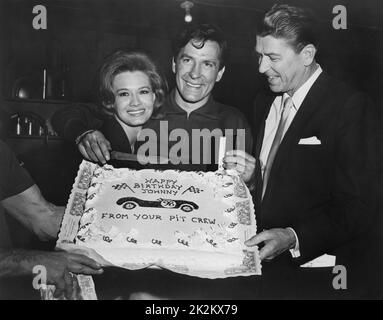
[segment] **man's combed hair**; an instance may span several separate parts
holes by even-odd
[[[264,18],[257,28],[256,34],[259,36],[264,37],[269,35],[275,38],[282,38],[288,40],[296,52],[300,52],[306,45],[311,44],[315,46],[318,50],[318,24],[312,12],[307,9],[281,4],[274,5],[266,14]]]
[[[201,49],[205,45],[206,41],[212,41],[216,42],[219,46],[220,50],[219,63],[220,61],[219,68],[220,70],[224,67],[226,62],[228,49],[227,42],[223,33],[220,28],[212,24],[200,24],[198,25],[192,25],[182,31],[175,39],[173,43],[173,56],[175,60],[176,60],[182,48],[183,48],[192,40],[191,44],[197,49]]]
[[[106,58],[100,70],[99,77],[99,93],[102,104],[107,110],[111,111],[111,109],[115,100],[115,96],[113,90],[113,83],[114,79],[118,74],[129,71],[129,72],[140,71],[144,73],[148,76],[152,89],[156,97],[154,107],[157,108],[161,106],[164,102],[167,89],[167,84],[160,72],[158,67],[148,55],[142,52],[136,51],[132,52],[120,50],[115,52]]]

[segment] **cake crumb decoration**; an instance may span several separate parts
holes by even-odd
[[[92,163],[82,162],[75,182],[63,223],[62,229],[71,230],[77,225],[76,233],[61,230],[58,245],[62,244],[66,249],[72,245],[75,251],[77,246],[95,251],[97,256],[101,257],[111,265],[134,270],[149,267],[154,265],[177,272],[199,277],[220,278],[260,274],[261,270],[258,249],[246,247],[244,243],[248,236],[256,234],[256,225],[254,207],[250,193],[236,172],[184,172],[172,170],[133,170],[105,165],[101,167]]]

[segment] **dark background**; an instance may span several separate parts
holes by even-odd
[[[108,54],[118,48],[143,49],[152,54],[162,67],[171,87],[175,84],[171,68],[171,40],[178,31],[185,26],[184,10],[180,8],[181,0],[51,0],[47,1],[13,0],[0,0],[0,138],[5,139],[18,155],[42,190],[45,197],[56,204],[65,205],[74,177],[63,169],[72,155],[63,141],[50,135],[42,137],[14,136],[13,124],[8,117],[17,112],[32,112],[42,124],[51,117],[55,110],[66,107],[69,103],[95,101],[96,93],[95,80],[101,60]],[[259,75],[254,54],[255,37],[254,30],[256,23],[274,3],[286,3],[309,7],[314,11],[321,25],[321,40],[317,60],[326,72],[368,93],[375,103],[378,117],[382,114],[383,66],[383,3],[379,0],[299,0],[291,1],[255,0],[196,0],[192,9],[193,22],[207,22],[217,24],[226,33],[231,50],[224,77],[214,88],[215,100],[237,107],[251,119],[253,99],[259,90],[266,86],[265,80]],[[383,236],[380,205],[379,218],[372,233],[372,246],[365,249],[370,261],[369,267],[375,266],[369,276],[376,278],[376,285],[371,294],[383,298],[383,287],[381,271],[383,267],[381,245]],[[11,233],[14,246],[42,246],[32,236],[11,220]],[[36,30],[32,28],[33,7],[40,4],[47,8],[47,30]],[[332,27],[333,7],[340,4],[347,8],[347,30],[336,30]],[[43,67],[47,69],[52,87],[45,101],[41,100],[41,84],[43,76]],[[21,80],[30,87],[29,99],[15,99],[16,90]],[[60,96],[58,84],[64,77],[66,88],[64,97]],[[382,144],[382,126],[379,119],[379,143]],[[383,158],[380,152],[377,159],[381,167]],[[382,186],[378,191],[383,199]],[[381,168],[378,174],[382,176]]]
[[[64,205],[74,179],[61,170],[62,177],[53,186],[50,177],[56,173],[66,156],[71,157],[58,137],[15,137],[15,122],[7,121],[10,115],[17,113],[31,113],[43,126],[57,109],[66,107],[68,103],[96,101],[97,93],[96,78],[99,66],[104,57],[118,48],[141,49],[148,51],[157,60],[168,80],[171,89],[174,85],[174,78],[171,69],[171,40],[185,25],[184,18],[185,12],[180,6],[181,0],[4,0],[0,0],[0,96],[3,100],[0,106],[0,112],[5,111],[0,122],[0,132],[8,131],[8,143],[26,164],[35,179],[50,200]],[[346,1],[328,0],[291,0],[287,3],[310,7],[320,23],[321,38],[317,59],[326,72],[368,93],[374,101],[378,115],[382,114],[383,64],[383,4],[378,0],[350,0]],[[267,86],[265,79],[258,72],[254,51],[255,40],[254,31],[256,24],[267,10],[276,2],[272,0],[196,0],[192,9],[193,22],[208,22],[216,24],[222,28],[228,38],[230,53],[224,77],[215,87],[213,93],[217,101],[237,107],[251,119],[253,101],[258,91]],[[31,24],[35,16],[32,12],[34,5],[43,4],[47,10],[47,30],[35,30]],[[347,29],[335,30],[332,25],[334,17],[333,8],[341,3],[347,10]],[[47,100],[42,100],[43,68],[47,69],[50,88],[47,93]],[[15,99],[20,83],[29,89],[29,99]],[[65,79],[65,95],[60,97],[60,89],[63,78]],[[3,129],[5,121],[8,123],[8,130]]]
[[[15,81],[21,77],[30,76],[41,81],[43,67],[48,68],[49,76],[58,77],[64,64],[68,67],[68,95],[64,98],[75,101],[93,101],[96,93],[94,80],[103,57],[117,48],[137,48],[147,50],[158,60],[172,87],[173,81],[171,70],[171,39],[184,25],[184,10],[180,8],[181,0],[52,0],[46,1],[0,0],[2,16],[1,21],[1,70],[0,79],[1,91],[4,97],[11,97],[14,89]],[[383,6],[379,0],[353,0],[345,1],[325,0],[319,1],[309,0],[289,1],[289,3],[307,6],[313,10],[321,24],[322,40],[318,54],[318,60],[325,71],[369,93],[379,106],[383,100],[379,91],[383,84],[382,68],[383,36]],[[273,3],[282,1],[264,0],[196,0],[192,9],[193,22],[211,22],[220,26],[227,35],[231,50],[228,66],[222,81],[217,86],[214,92],[216,99],[239,108],[244,112],[250,114],[252,102],[257,92],[264,84],[263,78],[259,76],[253,53],[254,43],[254,27],[256,22]],[[33,30],[32,25],[33,16],[32,7],[38,4],[46,5],[48,16],[48,30]],[[336,4],[343,4],[347,10],[347,30],[334,30],[331,22],[335,16],[332,11]]]

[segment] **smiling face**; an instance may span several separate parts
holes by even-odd
[[[151,116],[153,112],[155,97],[149,78],[144,72],[138,71],[134,71],[132,72],[128,71],[117,74],[114,78],[112,85],[113,92],[115,96],[115,100],[113,107],[117,118],[129,126],[140,126],[147,122]]]
[[[219,46],[216,42],[208,40],[200,49],[194,47],[190,41],[180,52],[175,62],[173,60],[172,69],[176,76],[176,83],[177,87],[176,94],[176,101],[184,110],[194,110],[204,105],[207,101],[216,82],[220,80],[224,72],[224,67],[219,71],[219,60],[220,50]],[[202,44],[197,41],[195,43],[198,48]]]
[[[259,72],[264,74],[267,78],[270,88],[273,92],[280,93],[286,92],[291,96],[295,93],[298,88],[307,80],[310,75],[310,70],[306,67],[310,66],[313,61],[315,53],[315,48],[310,44],[298,53],[296,53],[291,45],[284,39],[278,38],[269,35],[264,37],[257,36],[256,47],[255,49],[258,55],[259,61]]]

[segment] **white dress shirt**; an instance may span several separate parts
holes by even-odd
[[[264,170],[271,147],[276,133],[281,116],[282,110],[283,102],[288,94],[284,92],[283,96],[277,96],[274,100],[270,109],[268,116],[266,120],[264,137],[260,154],[260,160],[262,172],[263,177]],[[285,127],[283,137],[303,102],[303,101],[311,87],[316,80],[318,78],[322,71],[321,67],[317,64],[317,69],[311,76],[294,94],[291,98],[294,104],[294,106],[291,110],[289,114],[288,124]]]
[[[285,93],[284,94],[276,97],[273,102],[266,120],[264,136],[259,159],[260,160],[262,175],[263,176],[267,160],[278,126],[281,117],[283,102],[289,94]],[[283,135],[284,136],[303,102],[310,89],[321,73],[323,71],[318,63],[317,65],[317,69],[303,85],[293,94],[292,99],[294,106],[290,111]],[[296,244],[295,248],[290,250],[293,257],[300,257],[299,246],[299,241],[297,235],[293,229],[288,228],[293,231],[296,239]]]

